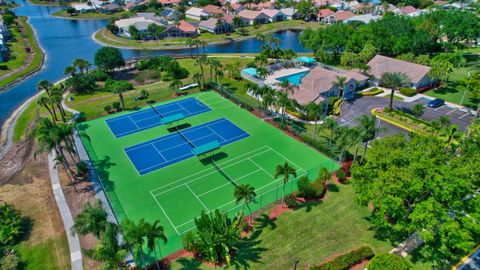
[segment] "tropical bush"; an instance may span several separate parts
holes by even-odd
[[[112,108],[116,110],[117,112],[121,111],[121,106],[120,102],[116,101],[112,103]]]
[[[347,175],[346,174],[345,170],[342,168],[341,168],[337,170],[335,176],[336,174],[336,176],[340,182],[344,182],[346,178]]]
[[[92,71],[92,75],[94,76],[95,80],[100,81],[105,81],[110,78],[110,77],[111,76],[104,71],[99,69],[95,69],[97,70]]]
[[[395,254],[390,254],[386,253],[388,254],[383,254],[377,255],[370,261],[367,267],[370,270],[408,270],[412,269],[412,266],[408,261],[401,257]]]
[[[225,213],[221,213],[218,209],[208,214],[203,211],[199,217],[194,219],[196,230],[194,234],[189,234],[183,238],[183,242],[184,246],[188,251],[195,252],[206,260],[217,264],[225,262],[229,266],[233,256],[236,252],[241,241],[241,234],[242,220],[243,218],[241,214],[236,215],[232,220]]]
[[[112,106],[108,105],[106,105],[105,107],[104,105],[104,110],[108,113],[110,113],[111,109],[112,111]]]
[[[298,206],[298,201],[296,199],[294,194],[289,194],[284,197],[284,201],[285,205],[287,205],[288,208],[294,208]]]
[[[384,90],[382,89],[377,88],[375,87],[376,88],[371,88],[370,90],[362,92],[360,92],[358,93],[362,96],[374,96],[384,92]]]
[[[400,88],[399,90],[401,94],[406,96],[411,97],[417,94],[416,89],[412,88],[404,87]]]
[[[423,115],[425,111],[425,107],[421,104],[417,104],[412,107],[412,114],[418,117]]]
[[[0,246],[5,246],[15,244],[15,242],[23,232],[22,227],[22,218],[18,212],[11,206],[7,204],[0,205]]]
[[[117,80],[107,79],[105,83],[104,90],[108,92],[113,92],[114,88],[121,88],[125,90],[125,91],[130,90],[131,90],[134,88],[132,83],[128,81],[121,80]]]
[[[372,258],[375,255],[373,251],[370,247],[361,247],[361,248],[351,251],[345,254],[339,256],[328,262],[309,268],[312,270],[345,270],[349,269],[355,265],[362,262],[363,260]]]
[[[339,115],[340,113],[341,105],[343,101],[343,99],[339,99],[333,104],[333,108],[332,113],[334,115]]]
[[[297,182],[297,187],[299,195],[304,197],[307,198],[309,194],[311,194],[313,190],[310,181],[307,176],[303,176],[305,177],[301,177]]]
[[[13,250],[10,251],[5,253],[4,257],[0,259],[0,269],[5,270],[16,270],[20,269],[20,260],[19,258]]]
[[[314,199],[319,199],[323,195],[325,188],[325,184],[323,180],[319,179],[318,179],[311,184],[312,188],[311,198]]]

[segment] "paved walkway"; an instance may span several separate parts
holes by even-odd
[[[401,243],[396,247],[389,252],[390,253],[396,254],[405,258],[406,256],[407,258],[408,254],[415,250],[425,242],[421,239],[420,239],[417,233],[414,233],[404,241]]]
[[[56,168],[55,161],[56,155],[54,151],[48,154],[48,159],[50,178],[52,187],[56,202],[60,212],[64,225],[66,233],[69,246],[71,262],[71,270],[83,270],[81,247],[78,235],[73,236],[70,232],[71,228],[74,224],[73,218],[66,200],[62,190],[58,173]]]

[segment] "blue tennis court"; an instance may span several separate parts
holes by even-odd
[[[193,97],[162,105],[136,112],[124,115],[114,118],[106,120],[106,122],[114,136],[118,138],[157,126],[162,125],[163,124],[162,119],[178,115],[183,118],[192,116],[212,110],[209,107],[197,99]]]
[[[165,136],[123,149],[127,155],[139,174],[143,175],[161,168],[181,161],[189,158],[195,156],[194,149],[216,142],[221,146],[229,144],[236,141],[250,136],[251,135],[224,117],[217,120],[179,131],[173,133]]]

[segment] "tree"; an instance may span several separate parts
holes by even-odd
[[[329,145],[329,149],[332,150],[332,148],[334,141],[334,136],[336,132],[339,127],[339,125],[333,118],[329,117],[328,117],[324,119],[322,126],[322,128],[328,129],[329,131],[329,135],[327,136],[326,137],[327,140]]]
[[[243,201],[247,207],[247,208],[249,212],[249,223],[251,226],[251,212],[250,205],[248,205],[252,202],[255,202],[256,193],[255,192],[255,188],[252,186],[248,184],[242,184],[240,185],[235,187],[234,194],[235,199],[237,204]]]
[[[268,75],[269,74],[267,69],[263,67],[258,67],[257,70],[257,75],[262,78],[265,79]]]
[[[116,94],[118,94],[122,107],[123,110],[125,110],[125,105],[123,95],[123,93],[130,89],[130,85],[124,83],[120,83],[120,81],[115,81],[115,82],[112,86],[112,92]]]
[[[97,67],[105,71],[109,72],[118,67],[124,66],[125,62],[121,53],[117,48],[109,47],[103,47],[96,52],[94,56],[94,62]]]
[[[198,73],[193,74],[193,75],[192,79],[196,81],[200,90],[204,89],[204,86],[202,84],[202,74],[197,72]]]
[[[439,81],[446,81],[447,83],[449,75],[453,72],[453,66],[450,62],[442,60],[435,60],[431,63],[432,67],[429,73],[429,74],[435,82],[435,87],[437,86]]]
[[[480,213],[479,203],[480,199],[473,195],[479,187],[479,181],[480,169],[477,164],[480,157],[477,145],[471,144],[463,139],[456,151],[461,154],[453,155],[449,152],[445,152],[445,144],[435,136],[425,136],[413,134],[408,139],[401,135],[385,137],[371,143],[370,154],[365,164],[352,166],[352,178],[351,182],[357,193],[357,199],[363,205],[370,205],[372,210],[368,219],[378,236],[393,241],[402,241],[416,231],[420,238],[425,241],[419,252],[425,256],[441,265],[445,265],[445,261],[456,261],[474,248],[480,239],[475,219]]]
[[[71,16],[75,15],[76,13],[76,9],[72,7],[68,7],[66,10],[67,13]]]
[[[207,214],[203,210],[198,218],[197,216],[194,220],[196,227],[196,231],[190,231],[185,235],[183,240],[185,249],[197,253],[206,260],[217,264],[224,261],[229,267],[234,254],[238,251],[241,241],[241,231],[242,217],[241,213],[237,214],[234,218],[230,219],[225,213],[222,213],[217,209]]]
[[[412,265],[405,259],[395,254],[386,253],[384,254],[375,255],[368,264],[368,269],[373,270],[386,270],[390,269],[401,270],[408,270],[413,269]]]
[[[408,76],[404,73],[391,73],[385,72],[387,73],[382,74],[381,78],[380,83],[384,86],[391,89],[389,108],[393,110],[393,103],[394,95],[395,91],[399,89],[401,87],[406,85],[410,82]]]
[[[334,82],[333,81],[333,86],[338,88],[339,90],[339,97],[342,98],[343,98],[345,85],[346,81],[347,78],[345,77],[336,75],[336,78]]]
[[[276,94],[277,99],[276,100],[276,105],[281,107],[282,113],[282,121],[283,125],[285,123],[286,113],[286,108],[288,105],[289,107],[292,102],[288,97],[288,94],[285,92],[281,91],[277,91]]]
[[[20,235],[23,233],[22,218],[18,212],[11,206],[7,204],[2,204],[0,207],[0,247],[4,247],[9,245],[13,245]]]
[[[41,95],[37,100],[37,104],[44,107],[49,113],[53,120],[56,121],[57,117],[49,106],[50,105],[49,98],[45,96]]]
[[[103,208],[102,202],[98,200],[93,204],[89,203],[91,202],[86,202],[83,209],[81,213],[76,216],[75,222],[71,229],[72,234],[76,234],[85,235],[91,233],[98,238],[104,233],[109,223],[107,220],[108,215]]]
[[[314,102],[311,102],[306,106],[307,116],[308,119],[313,119],[314,121],[314,129],[313,140],[317,139],[316,138],[317,132],[317,125],[318,121],[321,117],[323,114],[323,106]]]
[[[135,25],[130,25],[128,28],[128,32],[132,38],[136,40],[140,39],[140,34],[138,29],[137,29]]]
[[[145,237],[150,226],[149,227],[143,218],[139,220],[138,224],[130,220],[126,219],[121,222],[120,227],[122,231],[123,235],[128,247],[132,249],[135,259],[140,259],[142,263],[143,268],[146,268],[143,248],[145,241]]]
[[[345,158],[345,156],[349,148],[353,147],[359,143],[360,136],[359,135],[359,131],[355,128],[350,128],[347,126],[341,126],[337,128],[336,128],[334,136],[334,143],[335,149],[339,154],[339,158],[337,159],[341,162],[343,162]]]
[[[91,65],[87,60],[81,58],[77,58],[72,62],[73,66],[79,69],[81,73],[86,73],[88,72]]]
[[[37,83],[37,89],[39,90],[43,90],[48,94],[46,95],[50,95],[50,91],[53,86],[48,80],[41,80],[41,81]]]
[[[147,241],[147,246],[150,251],[153,251],[156,260],[156,264],[157,270],[161,270],[158,261],[158,257],[156,251],[156,246],[157,240],[162,240],[165,244],[167,241],[167,239],[164,233],[164,227],[160,225],[159,221],[155,221],[154,223],[147,223],[145,224],[146,228],[145,227],[146,234],[145,232],[145,237]]]
[[[424,105],[420,104],[417,104],[412,107],[412,114],[418,117],[422,116],[424,114],[425,110],[425,109]]]
[[[283,176],[282,196],[282,206],[284,205],[285,189],[286,184],[287,184],[290,179],[290,175],[294,176],[292,177],[297,177],[296,169],[292,167],[287,163],[289,162],[286,162],[282,165],[277,165],[274,177],[276,180],[279,176]]]
[[[186,40],[185,43],[188,47],[189,45],[190,50],[190,54],[192,59],[193,59],[193,46],[195,46],[197,41],[197,40],[190,38]]]
[[[103,232],[99,241],[94,249],[90,249],[84,250],[84,254],[89,258],[102,263],[102,269],[109,270],[122,269],[125,264],[124,261],[128,254],[129,253],[124,244],[120,243],[119,235],[117,225],[110,223],[108,223],[105,228],[105,231]]]
[[[199,58],[198,56],[194,63],[199,66],[200,66],[201,75],[202,81],[202,85],[204,89],[206,87],[205,80],[205,76],[204,65],[208,64],[207,63],[207,58],[204,56],[200,56]]]
[[[183,85],[181,81],[179,80],[174,80],[170,83],[169,88],[172,92],[173,92],[178,95],[179,88]]]
[[[365,158],[368,147],[368,143],[375,138],[380,129],[376,127],[376,116],[372,115],[371,118],[365,115],[360,116],[357,120],[359,124],[358,129],[360,138],[364,146],[363,154],[360,163],[363,163],[364,158]]]

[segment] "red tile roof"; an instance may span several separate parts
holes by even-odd
[[[157,1],[163,5],[177,5],[182,1],[180,0],[159,0]]]
[[[178,25],[176,25],[179,29],[185,32],[195,32],[197,31],[197,27],[183,20],[181,20]]]
[[[417,11],[417,9],[412,6],[406,6],[402,8],[400,8],[400,9],[403,14],[408,14],[413,13]]]
[[[334,12],[332,10],[328,9],[323,9],[319,10],[319,11],[317,15],[318,17],[323,18],[333,14]]]
[[[221,7],[213,5],[208,5],[203,8],[203,11],[209,14],[224,14],[225,12]]]
[[[355,14],[349,11],[337,11],[339,12],[335,12],[334,15],[336,21],[343,21],[355,16]]]

